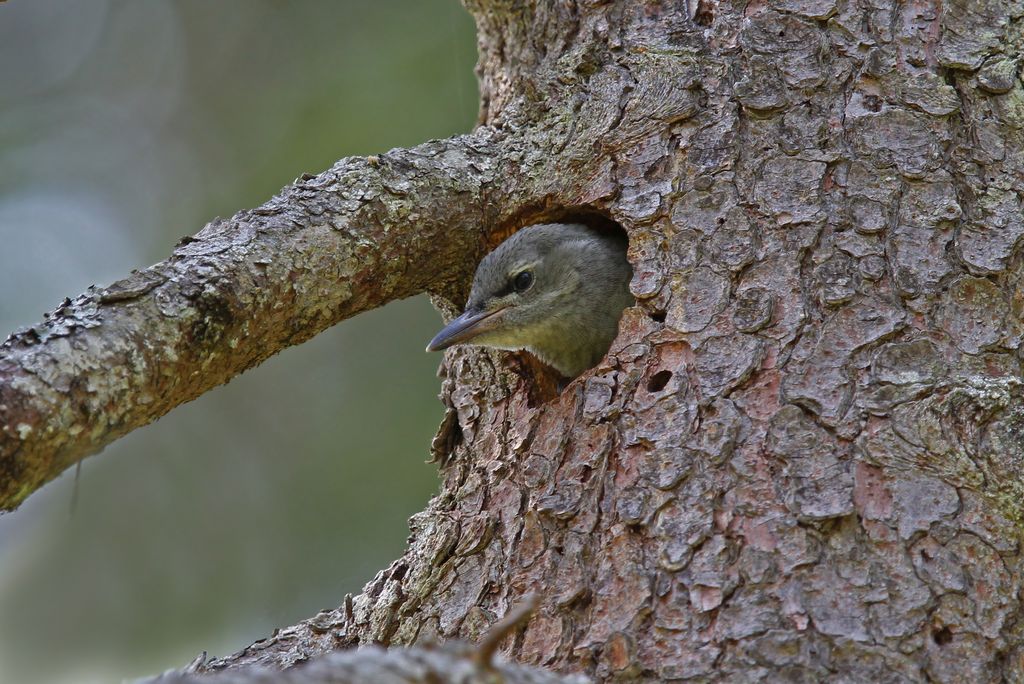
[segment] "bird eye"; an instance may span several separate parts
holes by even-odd
[[[523,293],[531,287],[534,281],[534,277],[531,271],[525,270],[515,275],[513,282],[514,288],[517,293]]]

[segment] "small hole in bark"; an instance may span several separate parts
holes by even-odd
[[[948,627],[944,627],[938,630],[932,632],[933,641],[940,646],[944,646],[950,643],[953,638],[953,633]]]
[[[659,323],[664,323],[666,319],[666,311],[652,311],[649,315],[652,320]]]
[[[662,370],[653,375],[649,380],[647,386],[648,391],[653,392],[660,392],[665,388],[672,377],[672,372],[667,370]]]
[[[712,3],[706,0],[699,0],[694,17],[694,22],[699,25],[707,27],[713,23],[714,13]]]

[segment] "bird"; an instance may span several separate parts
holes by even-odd
[[[465,310],[441,330],[428,344],[427,351],[440,351],[457,344],[470,344],[505,350],[526,350],[570,380],[597,364],[606,353],[617,334],[622,311],[636,302],[628,289],[633,272],[626,256],[627,240],[624,236],[596,230],[579,223],[546,223],[533,225],[518,230],[485,256],[476,269]]]

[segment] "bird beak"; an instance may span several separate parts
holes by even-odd
[[[439,351],[456,344],[466,342],[483,333],[497,328],[501,323],[505,307],[491,311],[484,311],[468,310],[452,321],[439,332],[428,344],[426,351]]]

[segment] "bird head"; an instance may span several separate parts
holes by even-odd
[[[503,242],[483,259],[477,269],[464,312],[440,331],[428,345],[428,351],[442,350],[453,345],[466,343],[508,350],[527,349],[568,377],[576,375],[603,355],[615,334],[620,313],[632,300],[627,291],[631,270],[625,257],[625,240],[606,235],[577,224],[541,224],[522,229]]]

